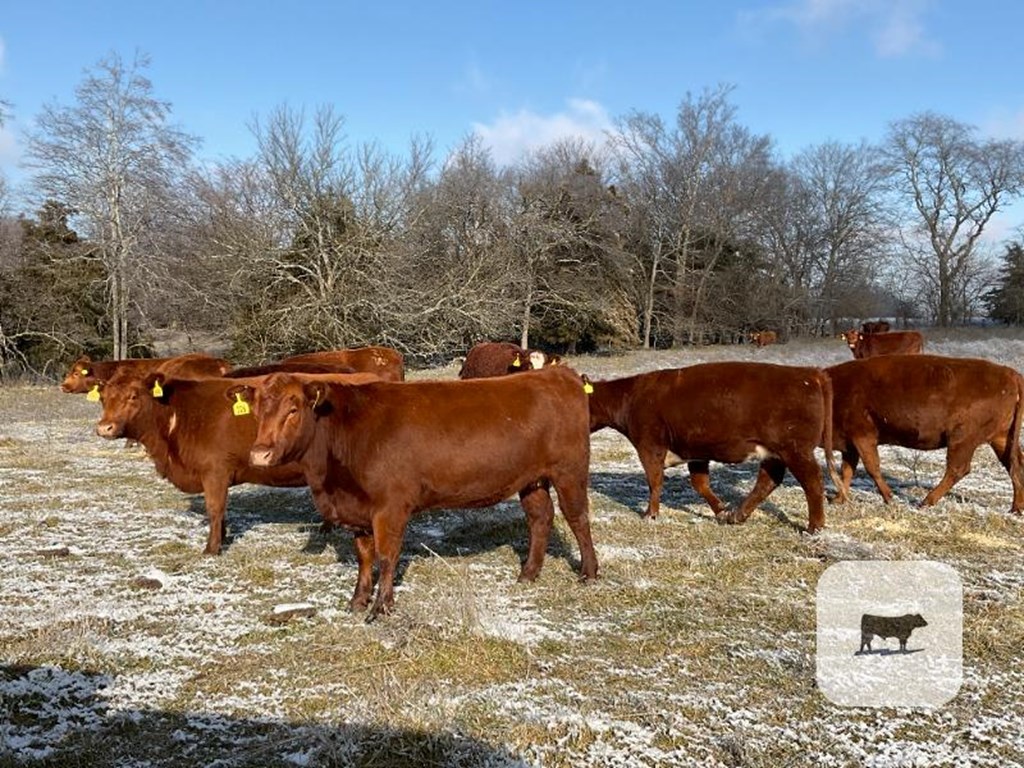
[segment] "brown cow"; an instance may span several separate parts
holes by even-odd
[[[374,373],[381,381],[404,381],[404,359],[402,354],[393,348],[381,346],[370,346],[358,348],[321,351],[290,356],[279,361],[285,363],[308,363],[347,367],[356,372]]]
[[[538,369],[561,364],[561,358],[557,355],[549,355],[538,350],[526,349],[515,344],[507,342],[481,342],[471,347],[459,372],[459,379],[485,378]]]
[[[98,393],[97,385],[110,380],[117,372],[129,372],[138,377],[143,377],[155,371],[160,371],[170,377],[187,378],[191,377],[220,376],[231,369],[231,364],[226,360],[201,353],[192,353],[174,357],[99,361],[93,361],[89,356],[83,356],[74,362],[60,386],[61,390],[67,393]]]
[[[576,538],[580,550],[582,579],[595,579],[598,567],[590,532],[587,489],[590,451],[586,396],[580,378],[568,368],[556,367],[517,376],[467,381],[420,381],[402,384],[380,383],[359,387],[330,383],[305,384],[294,376],[279,374],[265,379],[253,396],[260,429],[250,457],[254,466],[269,467],[296,461],[304,470],[318,508],[325,520],[353,530],[358,561],[358,580],[349,607],[354,611],[366,609],[373,591],[373,564],[379,565],[378,592],[369,620],[393,608],[393,573],[398,562],[406,526],[412,514],[437,507],[461,508],[490,506],[518,492],[528,523],[529,550],[518,580],[533,581],[542,567],[554,515],[549,489],[555,486],[561,510]]]
[[[984,360],[923,355],[888,356],[850,361],[826,369],[834,388],[833,447],[842,453],[842,480],[844,490],[848,490],[859,459],[888,504],[893,494],[881,473],[877,446],[896,445],[919,450],[947,449],[946,470],[939,484],[922,501],[923,507],[937,503],[958,480],[968,474],[974,452],[981,444],[988,443],[1009,473],[1014,492],[1011,512],[1019,514],[1024,508],[1024,465],[1019,445],[1024,379],[1013,369]]]
[[[607,381],[594,382],[589,404],[591,431],[611,426],[628,438],[636,449],[649,484],[650,498],[645,517],[657,517],[665,467],[687,462],[691,483],[722,522],[742,523],[782,480],[788,467],[806,493],[809,519],[808,531],[813,533],[824,526],[824,490],[822,472],[813,451],[820,444],[830,445],[833,387],[821,369],[743,362],[697,364],[686,368],[660,370]],[[736,464],[756,457],[761,462],[757,482],[737,510],[730,512],[709,487],[709,460]],[[841,485],[830,455],[826,455],[828,468],[837,488]]]
[[[889,332],[891,327],[889,321],[878,320],[880,321],[869,321],[862,323],[862,334],[882,333]]]
[[[865,333],[852,329],[841,334],[856,359],[860,359],[886,355],[901,354],[922,354],[924,347],[924,339],[921,333],[917,331],[902,331],[879,333]]]
[[[120,372],[101,387],[104,412],[96,426],[97,435],[110,439],[125,437],[143,444],[160,475],[185,493],[203,493],[210,526],[205,553],[218,555],[226,530],[224,516],[228,487],[246,482],[270,486],[289,487],[306,485],[302,471],[294,464],[275,467],[249,467],[248,458],[256,433],[256,421],[233,393],[241,385],[256,386],[263,378],[235,379],[210,378],[201,380],[171,379],[160,373],[151,373],[144,379],[137,378],[132,372]],[[326,378],[357,383],[379,380],[371,374],[338,375]],[[159,394],[154,393],[154,384],[159,384]]]
[[[769,330],[765,330],[763,331],[756,331],[749,334],[750,341],[760,348],[768,345],[776,344],[778,340],[777,332]]]

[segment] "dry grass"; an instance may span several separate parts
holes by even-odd
[[[660,519],[640,520],[648,491],[634,453],[625,440],[606,432],[593,436],[591,507],[602,578],[590,586],[577,583],[575,542],[559,518],[544,568],[535,584],[514,583],[527,542],[525,524],[514,502],[481,511],[433,511],[414,520],[406,537],[396,614],[370,625],[344,610],[356,577],[351,541],[343,532],[322,537],[306,490],[233,489],[227,512],[232,535],[221,558],[201,556],[206,533],[200,500],[180,494],[155,475],[142,452],[91,436],[96,406],[52,389],[0,389],[0,765],[289,766],[598,766],[1013,765],[1024,755],[1019,699],[1024,686],[1023,522],[1007,515],[1009,484],[994,458],[979,450],[972,475],[934,510],[914,507],[941,472],[941,456],[887,450],[882,465],[900,500],[888,508],[860,475],[850,505],[828,509],[828,532],[809,538],[795,529],[807,520],[803,493],[788,481],[744,527],[718,526],[688,485],[684,469],[669,470]],[[934,710],[851,709],[832,705],[815,688],[815,589],[828,565],[846,559],[933,559],[954,565],[964,581],[964,686],[953,702]],[[828,364],[846,358],[824,342],[774,348],[652,353],[574,361],[595,378],[722,357]],[[753,483],[754,465],[712,468],[712,482],[727,501],[738,500]],[[277,626],[267,618],[275,605],[296,600],[314,604],[316,615]],[[942,352],[978,356],[984,339],[936,340]],[[1020,367],[1024,343],[1001,338],[996,348],[1005,361]],[[68,547],[67,557],[40,555],[52,547]]]

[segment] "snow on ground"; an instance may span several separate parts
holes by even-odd
[[[514,583],[526,535],[515,503],[470,513],[443,510],[415,520],[407,534],[396,615],[370,625],[343,610],[356,577],[350,541],[342,534],[320,537],[317,517],[305,489],[233,488],[228,513],[233,537],[219,559],[200,556],[206,534],[201,500],[180,493],[156,476],[143,450],[92,436],[97,406],[50,389],[8,388],[0,396],[0,766],[80,755],[80,764],[149,766],[409,764],[499,766],[1024,765],[1024,691],[1021,524],[1008,518],[1011,484],[989,452],[979,450],[974,469],[935,510],[918,511],[913,505],[941,475],[944,456],[886,447],[881,462],[899,500],[886,508],[861,470],[849,508],[828,510],[830,528],[815,538],[800,537],[767,513],[736,529],[716,526],[680,468],[668,471],[662,517],[655,523],[640,521],[648,490],[634,452],[623,438],[606,430],[593,436],[591,514],[603,580],[585,588],[575,583],[575,543],[561,524],[536,584]],[[814,688],[814,582],[824,567],[838,559],[895,559],[941,558],[958,568],[965,583],[965,682],[953,703],[934,710],[852,709],[831,705]],[[771,348],[714,348],[577,359],[576,368],[598,378],[725,358],[824,366],[849,358],[841,344],[796,342]],[[929,341],[929,351],[1022,365],[1024,340],[972,338]],[[753,485],[755,465],[712,466],[712,482],[734,501]],[[768,501],[794,522],[806,519],[803,493],[790,481]],[[314,615],[280,625],[271,620],[275,606],[286,603],[308,603]]]

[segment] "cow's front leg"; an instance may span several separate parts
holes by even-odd
[[[667,453],[667,447],[663,445],[637,445],[637,450],[649,487],[649,499],[647,508],[644,514],[645,518],[656,519],[660,510],[660,498],[664,477],[664,465]]]
[[[408,519],[408,513],[378,513],[373,516],[373,541],[375,548],[378,567],[378,583],[377,596],[367,618],[367,622],[372,622],[380,616],[391,612],[394,604],[394,579],[400,555],[405,529]]]
[[[373,566],[376,553],[372,531],[360,531],[355,533],[354,544],[358,566],[357,580],[353,595],[349,603],[350,612],[360,612],[366,609],[372,596],[373,582]]]
[[[527,519],[529,544],[527,557],[522,566],[518,581],[523,582],[533,581],[537,576],[543,563],[553,523],[554,511],[549,489],[541,485],[534,485],[520,492],[520,501]]]
[[[227,533],[225,513],[228,490],[228,481],[224,478],[213,478],[204,483],[203,489],[205,506],[209,525],[208,538],[204,553],[211,555],[220,554],[223,541],[225,540]]]

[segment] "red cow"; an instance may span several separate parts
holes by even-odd
[[[142,443],[160,475],[185,493],[203,493],[210,527],[205,553],[218,555],[226,530],[224,515],[229,487],[243,483],[277,486],[301,486],[306,484],[302,471],[294,464],[271,467],[249,467],[248,456],[256,435],[256,420],[234,394],[240,384],[255,386],[263,380],[259,377],[244,379],[170,379],[160,373],[152,373],[142,380],[129,372],[121,372],[101,386],[103,414],[96,426],[97,434],[107,439],[128,438]],[[371,374],[336,375],[331,379],[357,383],[379,380]]]
[[[231,369],[231,364],[226,360],[199,353],[191,353],[175,357],[163,358],[131,359],[116,361],[93,361],[87,356],[80,357],[72,365],[59,388],[66,393],[87,393],[93,391],[96,386],[102,382],[108,381],[118,372],[129,372],[138,377],[143,377],[153,372],[160,371],[171,377],[187,378],[191,377],[220,376]]]
[[[921,354],[924,348],[924,339],[921,333],[917,331],[903,331],[879,333],[864,333],[851,329],[842,334],[855,359],[860,359],[886,355],[901,354]]]
[[[829,445],[832,427],[832,387],[826,374],[820,369],[742,362],[697,364],[686,368],[661,370],[595,383],[590,398],[590,430],[612,427],[627,437],[636,449],[650,487],[650,498],[645,517],[657,517],[665,467],[687,462],[691,483],[722,522],[742,523],[783,479],[787,467],[803,488],[808,502],[809,533],[824,527],[824,488],[821,469],[813,452],[819,444]],[[735,464],[755,458],[761,462],[756,484],[737,510],[730,512],[709,487],[709,460]],[[841,485],[829,454],[826,463],[837,488]]]
[[[1013,488],[1012,513],[1020,513],[1024,507],[1024,466],[1019,445],[1024,379],[1013,369],[984,360],[923,355],[888,356],[850,361],[826,369],[834,388],[833,447],[842,453],[842,487],[848,490],[859,459],[888,504],[893,494],[881,473],[877,446],[896,445],[921,450],[947,449],[946,470],[939,484],[927,494],[921,505],[929,506],[941,499],[958,480],[968,474],[974,452],[981,444],[988,443],[1010,475]]]
[[[469,350],[459,373],[459,379],[486,378],[562,364],[559,355],[548,355],[537,350],[526,349],[512,343],[504,342],[480,342]]]
[[[370,384],[360,387],[329,383],[307,383],[284,373],[266,378],[253,395],[260,430],[250,456],[253,466],[272,467],[295,462],[303,468],[317,506],[325,521],[353,529],[359,569],[350,607],[354,612],[366,608],[373,592],[372,565],[378,563],[378,593],[368,619],[390,611],[394,603],[393,580],[406,526],[412,514],[437,507],[461,508],[490,506],[518,492],[528,522],[529,550],[518,580],[533,581],[542,567],[554,514],[549,488],[556,488],[561,509],[578,542],[583,580],[596,578],[598,567],[590,532],[587,488],[590,451],[586,396],[580,378],[568,368],[556,367],[517,376],[468,381],[426,381]]]
[[[887,321],[878,320],[880,321],[867,321],[862,324],[862,334],[883,333],[890,331],[890,323]]]
[[[402,354],[393,348],[381,346],[370,346],[360,348],[321,351],[290,356],[279,362],[286,363],[308,363],[347,367],[357,372],[373,373],[382,381],[404,381],[404,359]]]
[[[751,332],[749,336],[750,341],[760,348],[768,345],[776,344],[778,340],[777,332],[770,330]]]

